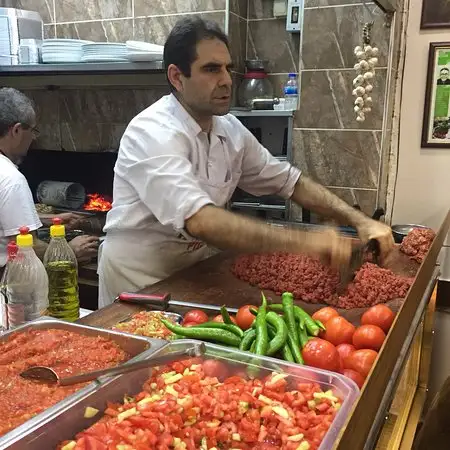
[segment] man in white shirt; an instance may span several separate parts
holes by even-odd
[[[236,118],[229,114],[232,86],[230,71],[232,64],[227,37],[215,23],[196,18],[183,18],[175,26],[165,44],[164,61],[172,94],[163,98],[136,116],[128,126],[121,141],[115,171],[112,211],[108,213],[105,228],[107,235],[101,253],[99,270],[100,282],[99,307],[107,305],[122,291],[135,291],[158,281],[211,255],[214,248],[251,252],[283,250],[314,255],[328,260],[335,265],[348,261],[350,250],[349,243],[332,230],[322,233],[280,229],[223,209],[237,187],[254,195],[279,195],[318,213],[355,226],[362,240],[378,239],[384,256],[393,247],[393,240],[390,228],[365,216],[307,177],[290,164],[275,159]]]
[[[33,232],[43,226],[34,205],[33,198],[26,179],[17,167],[24,159],[32,142],[39,133],[36,127],[36,116],[33,105],[30,99],[22,93],[12,88],[1,88],[0,93],[0,272],[6,263],[7,256],[6,251],[8,242],[19,233],[19,227],[26,226]],[[98,238],[87,236],[80,236],[72,240],[70,244],[76,255],[79,262],[86,262],[96,255]],[[79,217],[71,212],[58,215],[69,228],[77,225]],[[38,256],[42,258],[48,245],[35,237],[35,250]]]

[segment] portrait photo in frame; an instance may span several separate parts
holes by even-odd
[[[450,42],[430,43],[425,99],[421,147],[443,148],[450,148]]]
[[[420,29],[445,28],[450,28],[450,0],[423,0],[422,9],[421,22]]]

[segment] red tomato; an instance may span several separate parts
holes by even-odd
[[[364,386],[365,378],[359,373],[351,369],[344,369],[342,372],[343,375],[353,380],[357,384],[360,389]]]
[[[386,336],[382,329],[380,327],[373,325],[363,325],[358,327],[353,335],[353,343],[356,349],[370,349],[378,351],[382,346]]]
[[[319,338],[314,338],[307,343],[303,349],[302,353],[305,363],[310,366],[333,371],[339,371],[340,367],[340,359],[339,354],[335,347],[329,342]]]
[[[219,322],[223,323],[224,322],[223,318],[221,314],[220,314],[216,316],[211,320],[215,322]],[[231,321],[236,324],[236,319],[234,318],[235,317],[230,315]]]
[[[339,314],[334,308],[330,307],[324,307],[316,311],[312,316],[313,320],[318,320],[322,322],[324,324],[329,320],[334,317],[340,316],[339,315]]]
[[[212,377],[216,377],[222,379],[227,378],[228,374],[228,369],[226,365],[222,362],[217,360],[210,359],[203,362],[203,369],[205,376]]]
[[[207,322],[209,320],[207,315],[204,311],[197,309],[195,309],[188,312],[184,315],[183,322],[184,323],[194,322],[198,324]]]
[[[255,320],[255,316],[250,312],[250,309],[257,309],[259,308],[253,305],[246,305],[241,307],[240,307],[236,315],[236,320],[237,324],[242,330],[246,330],[250,328]]]
[[[357,350],[347,357],[344,361],[344,369],[351,369],[359,373],[364,377],[367,377],[376,359],[378,354],[376,351],[369,349],[360,349],[362,350]]]
[[[326,330],[324,334],[323,338],[331,343],[336,346],[340,344],[347,343],[351,344],[352,342],[353,333],[355,332],[355,327],[343,317],[337,316],[338,317],[333,317],[325,323]]]
[[[347,356],[348,356],[356,350],[356,349],[353,345],[349,344],[341,344],[336,347],[336,348],[339,353],[342,362],[343,362]]]
[[[394,320],[395,315],[390,308],[383,304],[378,304],[370,308],[362,315],[361,320],[361,325],[375,325],[379,327],[387,334]]]

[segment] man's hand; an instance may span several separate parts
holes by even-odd
[[[324,263],[329,265],[336,269],[349,264],[352,248],[351,240],[342,236],[336,231],[330,228],[320,232],[310,232],[312,244],[310,251],[308,253],[312,256],[318,256]]]
[[[360,238],[363,243],[367,243],[371,239],[375,239],[378,241],[380,248],[380,255],[382,260],[385,260],[394,247],[394,240],[392,235],[392,231],[390,227],[383,223],[367,218],[367,220],[362,222],[357,228],[358,234]]]
[[[96,256],[98,252],[98,245],[99,241],[98,237],[92,236],[82,235],[84,236],[79,236],[70,241],[69,244],[74,252],[76,257],[79,264],[85,264],[90,262],[92,258]]]
[[[76,213],[70,212],[66,213],[62,213],[54,216],[61,219],[67,230],[73,230],[79,228],[84,221],[85,220],[85,216]]]

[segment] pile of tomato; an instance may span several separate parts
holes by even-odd
[[[341,373],[355,381],[359,387],[362,387],[376,359],[395,317],[394,313],[385,304],[378,304],[368,309],[361,317],[361,326],[356,327],[343,317],[334,309],[330,307],[326,307],[319,310],[312,316],[315,320],[319,320],[325,325],[326,331],[320,334],[318,338],[311,339],[303,349],[302,354],[306,364],[315,367]]]
[[[245,374],[231,374],[229,366],[217,360],[191,360],[174,363],[162,369],[155,370],[151,378],[144,384],[144,391],[122,404],[109,404],[102,419],[88,429],[78,434],[75,440],[62,443],[57,449],[70,450],[108,450],[112,449],[129,450],[180,450],[245,449],[274,450],[278,449],[295,450],[317,450],[342,403],[333,390],[323,392],[317,383],[306,383],[282,373],[273,373],[262,379],[248,379]]]

